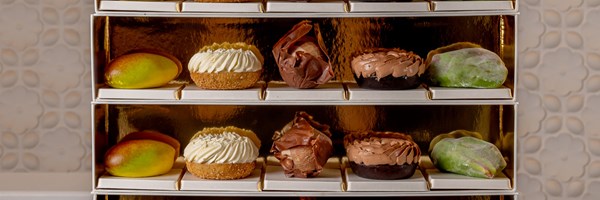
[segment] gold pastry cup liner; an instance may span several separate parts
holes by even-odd
[[[195,176],[205,179],[222,180],[240,179],[248,176],[254,171],[255,167],[255,162],[245,163],[222,163],[224,164],[217,163],[207,164],[195,163],[186,161],[186,167],[189,172]]]
[[[259,80],[261,76],[262,70],[254,72],[230,72],[208,73],[200,73],[190,72],[191,78],[197,87],[204,89],[221,90],[229,90],[244,89],[252,87]]]

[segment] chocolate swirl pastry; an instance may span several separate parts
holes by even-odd
[[[351,62],[351,66],[358,84],[360,87],[374,89],[410,89],[418,87],[421,82],[420,77],[426,70],[426,65],[423,59],[414,53],[399,49],[374,48],[359,53],[354,56]]]
[[[317,23],[314,26],[314,34],[310,34],[313,29],[313,25],[310,21],[306,20],[297,24],[280,39],[274,46],[272,51],[276,62],[278,66],[281,77],[289,86],[297,88],[313,88],[321,84],[328,82],[333,76],[333,71],[321,37],[320,30]]]
[[[388,179],[386,180],[409,178],[414,174],[420,160],[421,153],[419,148],[410,136],[396,132],[379,132],[367,131],[365,132],[357,132],[349,134],[344,137],[344,144],[351,169],[357,175],[364,178],[375,179]]]
[[[299,177],[304,178],[317,176],[322,170],[328,159],[332,154],[333,149],[329,127],[313,120],[313,117],[305,112],[297,112],[294,119],[283,127],[281,131],[276,131],[273,137],[274,141],[270,151],[279,161],[284,170],[286,177]]]

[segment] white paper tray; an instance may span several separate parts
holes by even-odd
[[[428,101],[428,91],[422,87],[419,87],[415,89],[401,90],[379,90],[360,88],[357,84],[353,83],[349,83],[347,86],[349,93],[349,100],[357,102],[373,101],[384,102],[391,102],[424,101]]]
[[[345,9],[345,1],[313,0],[309,2],[278,0],[273,1],[269,0],[266,4],[266,12],[305,12],[303,13],[312,12],[340,13],[346,12]]]
[[[431,2],[433,6],[433,11],[475,11],[496,10],[513,10],[515,9],[513,1],[507,0],[501,1],[503,0],[497,0],[495,1],[433,1]]]
[[[200,2],[182,2],[182,12],[224,12],[247,13],[257,13],[261,12],[263,6],[261,1],[254,2],[232,3]]]
[[[144,100],[177,100],[178,98],[180,88],[184,86],[177,84],[171,84],[161,87],[157,88],[139,89],[128,89],[106,88],[99,88],[98,93],[98,99],[112,99],[131,100],[135,99]]]
[[[489,89],[477,88],[456,88],[434,87],[430,87],[429,89],[431,92],[431,98],[434,100],[441,100],[464,99],[464,100],[471,99],[512,99],[511,89],[505,87]]]
[[[259,84],[258,84],[251,88],[239,90],[208,90],[199,88],[192,84],[186,86],[181,92],[181,100],[206,100],[241,101],[259,101],[260,99],[261,89]]]
[[[442,190],[446,189],[457,190],[463,189],[472,190],[486,189],[493,190],[506,190],[511,189],[511,183],[510,179],[506,177],[503,173],[498,173],[495,177],[491,179],[472,177],[446,172],[441,172],[437,169],[435,167],[432,162],[428,156],[421,156],[420,167],[422,169],[424,169],[426,178],[429,183],[430,190]]]
[[[423,12],[430,11],[430,7],[428,2],[376,2],[356,1],[348,1],[350,6],[350,12]]]
[[[509,179],[502,173],[497,174],[494,178],[490,179],[472,177],[451,173],[441,172],[436,169],[427,169],[426,171],[428,180],[430,184],[430,188],[433,190],[442,189],[479,189],[502,190],[506,190],[511,189],[511,184]]]
[[[250,176],[242,179],[230,180],[212,180],[202,179],[195,176],[188,172],[185,173],[181,181],[181,185],[180,190],[185,191],[259,191],[259,185],[261,173],[261,167],[257,162],[257,167]]]
[[[125,177],[119,177],[113,176],[107,173],[99,178],[97,188],[106,189],[119,189],[154,190],[178,190],[177,183],[182,172],[182,169],[173,169],[166,174],[158,176],[152,177],[133,178]]]
[[[422,174],[419,170],[416,170],[413,176],[409,178],[405,179],[391,180],[377,180],[364,178],[360,177],[353,173],[352,169],[346,168],[347,191],[370,191],[393,192],[395,191],[400,192],[417,192],[428,191],[427,182]]]
[[[99,9],[101,11],[137,11],[160,12],[178,12],[178,8],[179,1],[133,1],[111,0],[100,0]]]
[[[308,178],[288,178],[285,176],[283,168],[280,166],[269,166],[269,164],[266,168],[263,190],[286,191],[342,191],[342,178],[340,169],[324,168],[320,174],[316,177]]]
[[[344,91],[343,87],[341,83],[330,83],[324,84],[312,89],[299,89],[293,88],[284,83],[274,82],[270,82],[266,90],[266,94],[265,101],[303,101],[301,100],[310,101],[344,101]]]

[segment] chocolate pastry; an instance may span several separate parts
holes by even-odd
[[[314,34],[310,34],[313,27],[310,21],[306,20],[297,24],[280,39],[274,46],[272,51],[276,62],[278,66],[281,77],[289,86],[297,88],[313,88],[321,84],[328,82],[333,76],[333,71],[320,34],[320,30],[317,24],[314,25]]]
[[[368,131],[364,132],[357,132],[346,135],[344,139],[344,144],[349,161],[350,166],[353,172],[360,177],[372,179],[398,179],[409,178],[414,174],[419,162],[421,153],[419,148],[410,136],[401,133],[393,132],[379,132]]]
[[[416,54],[399,49],[393,49],[377,48],[367,50],[356,55],[351,62],[351,66],[358,84],[360,87],[374,89],[410,89],[418,87],[421,83],[420,76],[425,72],[426,68],[425,62]]]
[[[304,178],[317,176],[322,170],[328,159],[332,154],[333,149],[329,127],[313,120],[313,117],[305,112],[297,112],[294,119],[283,127],[281,131],[276,131],[273,137],[274,141],[270,151],[279,161],[284,170],[287,177],[299,177]]]

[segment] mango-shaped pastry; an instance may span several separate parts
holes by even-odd
[[[428,70],[430,82],[434,85],[445,87],[476,88],[498,88],[504,83],[507,77],[508,71],[501,58],[495,53],[486,49],[482,48],[478,45],[470,43],[457,43],[452,45],[440,48],[429,52],[427,61],[428,65]]]
[[[107,172],[114,176],[129,177],[145,177],[161,175],[170,171],[178,155],[180,146],[179,142],[169,136],[154,132],[136,132],[125,137],[114,146],[107,151],[104,160],[105,168]]]
[[[119,88],[134,89],[159,87],[166,84],[177,77],[182,70],[182,66],[179,60],[173,56],[162,52],[150,50],[139,50],[122,55],[112,60],[105,69],[105,80],[108,85],[114,88]]]
[[[495,145],[480,139],[468,136],[457,138],[445,138],[436,143],[431,153],[430,152],[430,157],[434,165],[440,170],[468,176],[484,178],[493,178],[496,174],[501,172],[506,166],[506,161],[504,160],[502,155]]]

